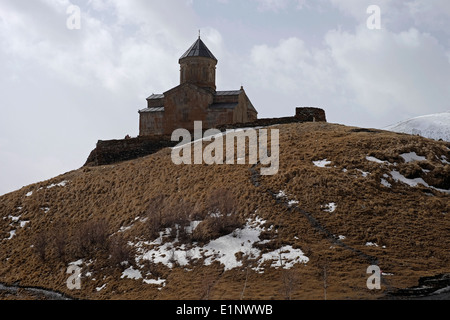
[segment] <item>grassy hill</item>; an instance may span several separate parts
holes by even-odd
[[[171,160],[171,149],[166,149],[147,157],[107,166],[82,168],[0,197],[0,283],[51,289],[77,298],[92,299],[323,299],[379,299],[394,289],[415,286],[421,277],[450,272],[449,237],[450,144],[409,135],[323,123],[297,123],[277,126],[280,131],[280,170],[276,176],[259,176],[259,166],[243,165],[174,165]],[[382,269],[382,289],[372,291],[367,288],[367,268],[375,263]],[[81,267],[81,290],[69,290],[67,284],[69,264]],[[0,290],[0,299],[30,298],[19,290],[16,295]]]

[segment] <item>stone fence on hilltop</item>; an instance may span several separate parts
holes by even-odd
[[[120,140],[98,141],[95,149],[90,154],[84,166],[94,166],[109,165],[120,162],[127,161],[147,156],[155,153],[163,149],[176,146],[179,142],[172,142],[170,136],[143,136],[135,138],[127,138]],[[297,108],[295,116],[291,117],[273,118],[259,119],[250,123],[243,123],[218,126],[218,130],[222,131],[243,128],[266,127],[281,124],[312,122],[326,122],[326,116],[324,110],[317,108]]]

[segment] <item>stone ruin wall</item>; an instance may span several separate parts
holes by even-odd
[[[98,141],[96,148],[90,154],[84,166],[95,166],[108,165],[116,163],[135,159],[153,154],[165,148],[176,146],[180,142],[172,142],[170,136],[151,136],[145,137],[130,138],[121,140]],[[296,115],[292,117],[274,118],[259,119],[249,123],[242,123],[218,126],[217,129],[223,131],[241,128],[264,127],[279,124],[311,122],[326,122],[326,115],[324,110],[317,108],[296,108]]]
[[[327,122],[326,118],[326,114],[324,110],[319,108],[311,107],[298,107],[300,108],[296,108],[296,115],[295,117],[301,121],[306,122]]]

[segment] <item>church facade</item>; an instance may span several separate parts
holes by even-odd
[[[202,121],[204,129],[214,128],[219,125],[252,122],[258,119],[258,113],[247,96],[243,86],[239,90],[227,91],[216,91],[216,68],[218,61],[200,38],[198,39],[179,60],[180,67],[180,85],[162,94],[153,94],[147,98],[147,108],[139,111],[140,121],[139,136],[171,135],[174,130],[182,128],[193,131],[195,121]]]

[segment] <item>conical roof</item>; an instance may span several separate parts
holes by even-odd
[[[180,59],[180,60],[185,58],[192,57],[204,57],[213,59],[217,61],[217,60],[201,39],[200,36],[197,41],[192,45]]]

